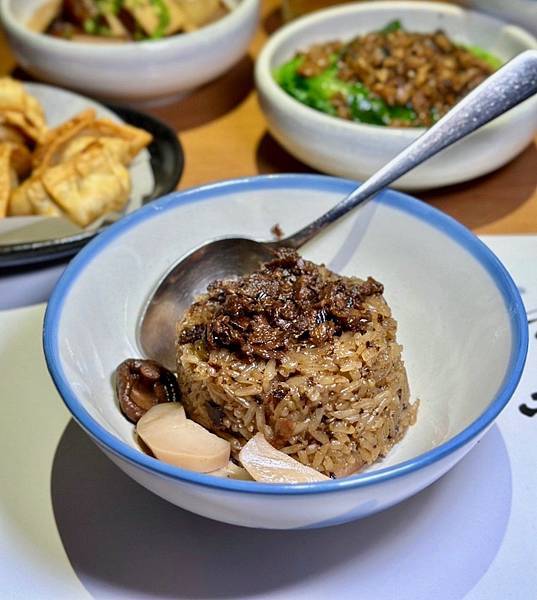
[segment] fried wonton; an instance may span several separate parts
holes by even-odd
[[[9,202],[12,192],[18,186],[19,178],[27,174],[31,165],[31,159],[29,151],[24,145],[7,142],[2,142],[0,145],[0,218],[5,217],[8,211]]]
[[[34,151],[33,160],[34,169],[46,168],[60,163],[62,159],[62,153],[66,144],[88,125],[94,121],[96,116],[94,109],[86,109],[69,120],[54,128],[48,130],[41,142]]]
[[[76,153],[80,152],[97,140],[109,140],[103,144],[108,145],[112,152],[124,165],[128,165],[135,156],[146,146],[151,142],[152,136],[142,129],[104,119],[97,119],[94,109],[88,109],[56,128],[49,130],[43,141],[36,149],[33,160],[34,168],[39,169],[45,169],[58,164],[73,157]]]
[[[85,128],[80,135],[93,135],[98,138],[104,137],[121,139],[128,143],[129,149],[129,162],[143,149],[152,141],[152,137],[150,133],[142,129],[122,123],[118,123],[105,118],[101,118],[94,121],[92,125]]]
[[[106,213],[123,209],[130,195],[131,185],[127,169],[114,156],[101,141],[97,140],[70,159],[48,168],[39,170],[12,193],[9,205],[10,216],[32,215],[51,216],[65,216],[80,226],[85,227]]]
[[[11,167],[11,151],[8,144],[1,144],[0,147],[0,218],[4,217],[7,212],[8,203],[12,189],[16,186],[16,181],[13,183],[13,171]]]
[[[84,151],[97,142],[116,160],[125,166],[129,164],[131,160],[131,149],[129,143],[123,139],[110,137],[97,137],[90,135],[80,135],[72,140],[66,147],[61,159],[65,161]]]
[[[9,146],[11,153],[10,157],[11,159],[11,165],[19,178],[23,178],[28,175],[31,169],[31,154],[27,147],[21,144],[8,142],[0,144],[0,146]]]
[[[44,127],[37,138],[29,138],[25,129],[20,125],[27,117],[18,108],[32,104],[22,86],[11,85],[10,80],[0,80],[0,216],[7,214],[11,216],[37,215],[51,217],[64,216],[81,227],[86,227],[108,213],[122,210],[128,200],[131,190],[130,176],[126,168],[140,151],[151,142],[152,136],[142,129],[105,119],[98,119],[95,110],[91,108],[83,111],[55,128],[48,130]],[[27,139],[36,140],[35,148]]]
[[[62,215],[62,212],[53,200],[45,188],[39,176],[32,176],[15,189],[11,195],[8,212],[9,216],[26,216],[35,215],[53,217],[58,217]]]
[[[0,78],[0,124],[5,125],[6,124],[19,130],[32,141],[37,142],[42,139],[47,129],[43,110],[38,100],[29,94],[21,83],[8,77]]]
[[[19,129],[8,124],[4,123],[0,123],[0,143],[5,142],[9,142],[22,145],[26,145],[26,138]]]
[[[122,209],[128,200],[131,189],[131,183],[127,169],[108,152],[98,140],[83,152],[76,155],[68,161],[47,169],[42,175],[42,182],[47,192],[69,218],[81,227],[85,227],[107,212],[118,211]]]

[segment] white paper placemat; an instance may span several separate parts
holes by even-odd
[[[514,398],[482,441],[456,468],[422,493],[388,511],[350,524],[321,530],[288,532],[250,530],[216,523],[178,509],[143,489],[118,470],[70,419],[48,376],[41,351],[41,327],[44,305],[0,312],[0,392],[2,412],[0,423],[0,598],[26,599],[128,598],[227,599],[300,599],[450,600],[531,599],[536,597],[537,573],[534,564],[537,535],[537,513],[535,506],[537,483],[537,413],[537,341],[537,236],[483,238],[507,266],[522,291],[529,315],[531,339],[526,371]]]

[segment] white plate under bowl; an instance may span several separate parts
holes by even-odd
[[[416,424],[386,458],[364,473],[344,479],[303,485],[275,485],[222,479],[176,468],[145,455],[135,444],[132,425],[122,416],[113,394],[112,375],[123,359],[142,355],[137,338],[138,321],[156,283],[182,255],[209,238],[232,234],[266,240],[276,222],[289,234],[331,207],[354,187],[354,182],[326,177],[282,175],[223,182],[170,195],[122,219],[89,244],[70,264],[50,300],[45,321],[44,346],[48,366],[56,385],[73,416],[106,454],[125,472],[152,491],[183,508],[228,523],[267,528],[320,527],[356,519],[391,506],[429,485],[454,465],[484,433],[512,395],[521,373],[527,349],[527,318],[516,287],[497,258],[467,229],[436,209],[398,192],[386,191],[306,246],[302,254],[343,274],[378,278],[385,286],[385,296],[399,324],[398,339],[403,344],[412,397],[421,401]]]
[[[285,92],[274,80],[273,70],[313,44],[336,40],[346,40],[381,28],[394,19],[399,19],[408,31],[431,32],[441,28],[457,43],[481,46],[505,62],[526,49],[537,48],[537,39],[526,31],[485,15],[442,2],[383,1],[347,4],[311,14],[289,24],[272,36],[261,52],[256,64],[255,78],[261,106],[272,134],[289,152],[305,163],[325,173],[356,179],[365,179],[377,171],[423,133],[423,128],[396,128],[352,122],[322,113],[300,103]],[[510,161],[531,143],[537,130],[537,95],[427,161],[398,180],[393,186],[403,189],[425,189],[455,184],[475,178],[495,170]]]

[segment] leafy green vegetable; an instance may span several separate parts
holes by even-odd
[[[330,114],[335,114],[335,110],[330,101],[332,94],[325,89],[329,80],[333,75],[330,68],[319,76],[307,78],[300,75],[299,70],[304,60],[302,56],[298,56],[282,65],[274,72],[274,76],[279,85],[289,94],[302,103],[321,111]]]
[[[417,116],[414,110],[407,106],[395,106],[389,108],[390,112],[390,116],[392,120],[412,122],[416,120]]]
[[[170,23],[170,15],[169,10],[167,6],[163,0],[151,0],[151,4],[152,4],[157,14],[159,21],[158,27],[155,30],[151,35],[151,39],[157,39],[162,38],[165,34],[166,30]]]
[[[102,14],[110,14],[114,15],[118,14],[123,4],[124,0],[96,0],[97,7]]]
[[[99,12],[97,16],[87,19],[83,24],[84,31],[91,35],[102,35],[106,36],[111,34],[110,28],[107,26],[106,17],[110,15],[118,15],[125,4],[126,0],[94,0]],[[165,0],[148,0],[157,18],[158,22],[157,26],[151,35],[147,35],[138,22],[135,20],[135,30],[132,35],[135,40],[139,41],[155,39],[159,39],[165,36],[171,20],[169,8]],[[141,5],[145,5],[144,0],[140,0],[134,3],[135,6]]]
[[[282,64],[273,71],[273,75],[277,83],[282,87],[287,90],[287,88],[292,88],[296,83],[297,77],[299,77],[298,70],[301,66],[304,60],[303,56],[298,55],[287,62]]]
[[[488,51],[476,45],[471,45],[469,46],[464,46],[464,48],[473,54],[473,55],[487,63],[489,66],[495,70],[499,69],[504,63],[497,57]]]
[[[348,107],[353,120],[369,124],[382,125],[389,125],[394,121],[411,124],[417,119],[417,115],[411,106],[390,106],[382,99],[378,97],[360,82],[351,83],[338,78],[338,62],[341,54],[333,54],[329,66],[319,75],[308,77],[302,76],[299,72],[304,60],[304,56],[298,55],[274,70],[273,75],[277,83],[290,95],[300,102],[310,107],[331,115],[337,114],[333,101],[335,96],[342,98]],[[502,63],[498,58],[478,46],[469,46],[465,48],[479,58],[487,62],[492,68],[497,69]],[[386,25],[380,32],[387,33],[402,30],[402,23],[398,20],[394,20]],[[433,110],[431,114],[433,122],[437,121],[441,116]]]
[[[100,35],[104,36],[109,35],[110,31],[108,27],[100,22],[100,15],[94,18],[89,18],[85,20],[83,24],[83,28],[86,33],[90,35]]]
[[[277,83],[290,95],[305,105],[330,115],[336,115],[336,109],[332,102],[333,98],[336,94],[342,97],[349,108],[351,115],[354,120],[370,124],[387,125],[394,119],[412,121],[415,117],[414,111],[405,107],[390,107],[381,99],[376,97],[361,83],[350,83],[337,78],[338,70],[337,65],[338,55],[333,55],[332,64],[319,75],[308,77],[300,75],[299,70],[304,60],[304,56],[298,56],[283,64],[274,71],[273,75]]]
[[[401,30],[402,28],[402,24],[400,20],[395,20],[390,22],[385,26],[385,27],[380,30],[380,33],[382,33],[386,34]]]
[[[92,18],[89,18],[84,21],[83,26],[85,32],[89,34],[96,34],[97,28],[97,23],[96,19]]]

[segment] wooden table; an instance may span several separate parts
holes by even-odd
[[[264,0],[262,19],[256,36],[251,45],[250,52],[228,73],[182,100],[169,105],[151,108],[147,110],[164,120],[178,132],[185,151],[186,163],[180,189],[224,178],[283,172],[311,172],[312,170],[292,157],[270,137],[256,98],[253,80],[254,59],[269,35],[281,25],[279,0]],[[537,233],[537,145],[533,144],[508,165],[491,174],[468,183],[416,194],[421,198],[453,216],[477,233]],[[4,38],[0,37],[0,73],[8,73],[14,65]]]

